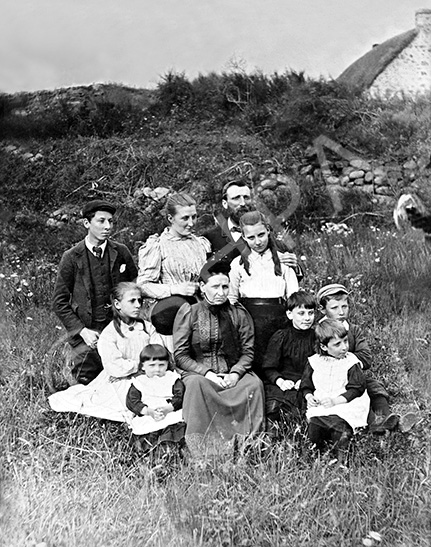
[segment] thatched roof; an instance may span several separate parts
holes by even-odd
[[[376,46],[348,67],[337,79],[337,81],[346,85],[363,89],[369,89],[377,77],[412,41],[417,36],[417,29],[413,29],[394,37]]]

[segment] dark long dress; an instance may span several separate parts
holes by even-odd
[[[302,393],[295,389],[283,391],[275,384],[279,378],[297,383],[301,378],[309,357],[315,353],[315,335],[313,329],[301,330],[295,329],[289,320],[287,328],[277,331],[270,339],[263,363],[263,371],[265,378],[265,389],[266,411],[267,417],[273,420],[277,420],[281,409],[297,416],[303,413],[305,409]]]
[[[186,424],[186,441],[192,453],[201,456],[207,454],[226,452],[232,448],[234,438],[243,439],[260,430],[264,417],[264,402],[263,385],[257,376],[251,372],[254,339],[252,322],[246,310],[240,305],[229,305],[229,315],[237,335],[238,346],[235,350],[239,358],[235,364],[229,366],[229,348],[224,348],[218,316],[211,313],[206,300],[193,305],[183,304],[176,317],[174,327],[174,352],[177,366],[183,371],[183,381],[186,388],[183,406],[183,414]],[[240,378],[236,386],[225,389],[203,376],[210,371],[220,375],[235,371]]]

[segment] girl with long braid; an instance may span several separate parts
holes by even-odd
[[[69,411],[117,421],[122,421],[130,423],[133,415],[126,407],[126,397],[133,378],[139,368],[139,356],[144,347],[150,344],[158,344],[163,345],[162,339],[152,324],[139,318],[142,304],[142,294],[139,286],[131,282],[121,282],[113,290],[111,296],[113,319],[102,332],[98,340],[97,349],[101,358],[103,369],[95,379],[86,386],[82,385],[74,385],[66,390],[53,394],[49,399],[51,407],[57,411]]]
[[[247,244],[245,251],[231,262],[230,286],[229,299],[232,303],[239,301],[248,311],[253,318],[255,330],[255,352],[253,369],[259,376],[263,377],[261,368],[268,341],[274,332],[286,326],[286,313],[285,302],[290,295],[298,290],[298,282],[294,270],[281,262],[274,237],[267,220],[260,211],[252,211],[244,214],[240,219],[240,226],[243,238]]]

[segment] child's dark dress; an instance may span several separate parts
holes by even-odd
[[[313,329],[303,330],[295,329],[290,321],[286,329],[278,330],[271,338],[268,345],[263,364],[263,372],[265,376],[265,386],[266,412],[267,418],[274,421],[279,420],[281,410],[299,417],[305,409],[302,393],[295,389],[283,391],[275,384],[279,378],[297,383],[301,378],[309,357],[315,353],[315,335]]]

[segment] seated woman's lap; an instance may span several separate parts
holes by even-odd
[[[183,413],[187,426],[187,433],[199,432],[204,433],[210,429],[219,429],[226,432],[228,425],[232,433],[249,434],[258,430],[263,419],[263,385],[259,378],[253,373],[247,373],[240,379],[235,387],[225,389],[204,377],[197,374],[189,374],[182,377],[186,388],[184,400]]]

